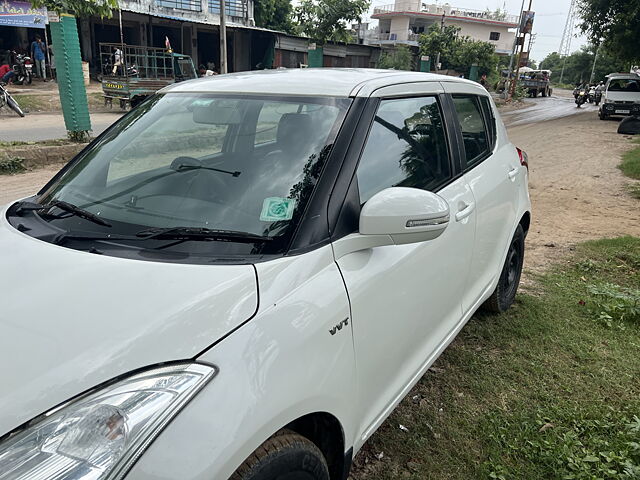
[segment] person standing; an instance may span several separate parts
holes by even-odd
[[[46,48],[39,35],[36,35],[35,40],[31,45],[31,54],[36,66],[36,74],[44,81],[46,81],[46,69],[45,54]]]

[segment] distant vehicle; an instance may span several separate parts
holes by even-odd
[[[323,68],[268,70],[210,77],[166,87],[100,135],[35,195],[0,209],[0,366],[0,480],[346,480],[353,457],[483,304],[489,311],[504,312],[513,304],[521,275],[531,211],[527,155],[512,144],[490,94],[476,82],[433,74],[387,70]]]
[[[7,105],[19,115],[19,116],[24,117],[25,115],[17,102],[8,92],[4,87],[6,86],[2,83],[0,83],[0,109],[5,105]]]
[[[536,98],[539,94],[543,97],[551,96],[553,90],[550,86],[550,82],[551,70],[532,70],[521,75],[520,83],[528,92],[529,96]]]
[[[577,94],[576,92],[575,94],[576,90],[574,90],[575,102],[578,108],[580,108],[588,99],[588,88],[589,88],[586,84],[577,88]]]
[[[628,115],[640,115],[640,75],[632,73],[619,73],[608,75],[603,98],[603,103],[599,109],[599,116],[601,120],[605,120],[612,115],[630,116]]]
[[[101,82],[105,101],[105,105],[111,106],[114,99],[118,101],[121,109],[125,109],[129,106],[134,107],[145,99],[159,90],[171,84],[185,80],[197,78],[197,73],[192,60],[190,56],[174,52],[161,48],[129,45],[116,43],[100,43]]]

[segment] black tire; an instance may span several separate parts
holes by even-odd
[[[308,439],[289,430],[282,430],[265,442],[251,454],[228,480],[330,480],[329,472],[326,460],[320,450]]]
[[[599,113],[599,116],[600,120],[606,120],[608,119],[608,115],[601,110]]]
[[[546,89],[542,89],[542,97],[547,97],[547,91]]]
[[[32,84],[33,76],[34,75],[27,75],[25,79],[27,85],[31,85]]]
[[[25,115],[18,104],[17,103],[11,96],[8,96],[7,101],[8,106],[17,113],[20,117],[24,117]]]
[[[524,231],[521,225],[518,225],[510,244],[506,259],[496,288],[492,294],[483,305],[483,309],[493,312],[500,313],[506,311],[514,302],[520,280],[523,264],[524,257],[525,239]]]

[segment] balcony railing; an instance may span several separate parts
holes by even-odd
[[[400,35],[396,33],[376,33],[366,37],[369,41],[383,41],[412,42],[416,42],[419,40],[420,34],[410,33],[404,36]]]
[[[156,0],[156,4],[162,7],[183,10],[200,12],[202,8],[202,4],[200,0]]]
[[[489,10],[479,10],[464,8],[459,8],[446,5],[426,4],[422,4],[421,10],[407,8],[401,5],[391,4],[374,7],[374,15],[388,13],[414,11],[417,13],[427,13],[435,15],[440,15],[462,17],[485,20],[497,21],[507,23],[517,24],[519,19],[518,15],[512,15],[500,10],[493,11]]]
[[[227,16],[246,18],[248,9],[246,0],[226,0],[225,5],[225,12]],[[208,0],[209,13],[220,14],[220,0]]]

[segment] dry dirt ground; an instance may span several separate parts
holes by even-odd
[[[528,152],[530,169],[530,191],[532,202],[532,224],[527,238],[525,267],[527,271],[540,272],[550,263],[560,260],[577,243],[585,240],[626,235],[640,236],[640,202],[629,195],[625,190],[630,180],[623,176],[617,166],[623,153],[632,147],[630,138],[616,133],[618,121],[600,121],[596,113],[591,111],[553,120],[527,125],[520,125],[509,128],[509,135],[512,143]]]

